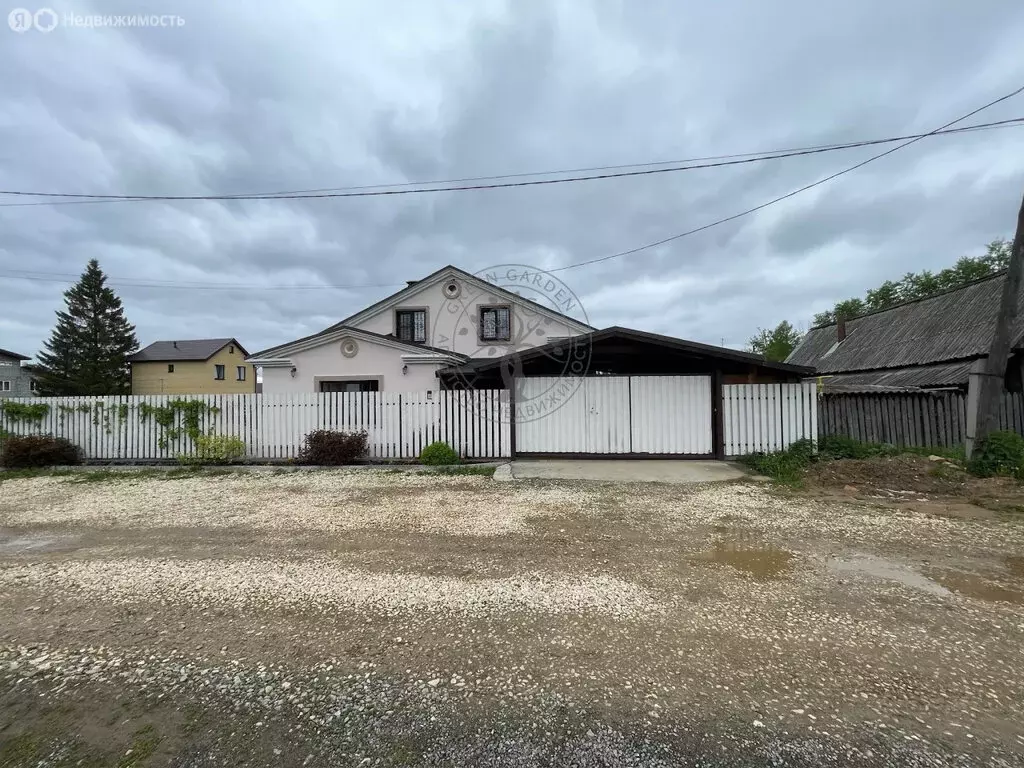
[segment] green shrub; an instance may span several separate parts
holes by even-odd
[[[823,458],[834,459],[862,459],[893,456],[910,451],[890,444],[862,442],[844,435],[829,435],[819,439],[819,448]]]
[[[755,472],[781,482],[794,482],[799,479],[803,471],[808,466],[809,461],[799,454],[794,454],[787,451],[779,451],[770,453],[758,452],[738,457],[738,461],[747,466]]]
[[[238,437],[225,435],[199,435],[194,440],[195,449],[194,453],[189,455],[178,455],[177,460],[183,464],[223,464],[230,463],[244,457],[246,452],[245,442]]]
[[[306,435],[298,460],[302,464],[333,466],[353,464],[368,453],[368,436],[365,431],[353,433],[327,430],[317,430]]]
[[[807,464],[817,459],[816,447],[814,441],[805,438],[793,442],[787,450],[789,454]]]
[[[1024,437],[1012,432],[998,431],[992,433],[975,447],[972,457],[968,464],[968,472],[979,477],[1008,476],[1024,479]]]
[[[423,448],[418,459],[422,464],[429,465],[450,465],[457,464],[461,461],[459,455],[448,443],[441,441],[436,441]]]
[[[81,463],[81,452],[78,447],[66,439],[43,435],[31,435],[29,436],[8,436],[4,441],[2,451],[0,451],[0,466],[7,468],[27,468],[66,465],[76,465]]]

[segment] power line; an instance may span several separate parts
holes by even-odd
[[[0,190],[0,194],[21,197],[48,197],[61,199],[32,203],[2,203],[0,207],[16,207],[30,205],[92,204],[113,202],[271,200],[284,200],[390,196],[445,192],[473,191],[534,186],[542,186],[679,172],[746,164],[818,154],[889,143],[910,139],[914,141],[937,135],[1019,126],[1024,122],[1024,117],[1005,120],[945,131],[934,131],[930,133],[859,141],[789,150],[777,150],[772,152],[717,156],[734,159],[714,159],[710,162],[676,161],[689,164],[658,168],[648,167],[664,163],[652,163],[629,166],[606,166],[605,168],[624,167],[643,168],[643,170],[618,171],[584,176],[570,176],[563,178],[452,186],[457,180],[434,182],[411,182],[400,185],[382,185],[334,189],[351,191],[303,190],[283,192],[223,195],[114,195],[13,190]],[[528,173],[470,179],[514,178],[518,176],[563,173],[558,171]],[[415,184],[445,184],[450,186],[421,186],[413,188]]]
[[[544,273],[554,273],[611,260],[653,248],[746,216],[833,180],[928,137],[945,133],[949,127],[1024,92],[1023,86],[1014,91],[988,103],[927,133],[915,135],[905,142],[842,170],[759,205],[690,230],[667,237],[657,241],[605,256],[547,270]],[[378,287],[393,287],[400,284],[351,285],[345,286],[234,286],[218,285],[188,286],[177,283],[158,284],[126,283],[128,279],[118,280],[110,277],[112,282],[123,282],[130,287],[156,287],[165,288],[174,287],[189,288],[257,290],[334,289],[352,289]],[[57,273],[24,273],[31,276],[21,276],[17,274],[3,275],[20,279],[56,282],[69,282],[65,280],[53,280]],[[17,273],[14,269],[8,273]]]
[[[990,102],[928,133],[918,135],[905,142],[840,171],[761,204],[732,215],[684,232],[667,237],[660,240],[606,256],[588,260],[548,270],[545,272],[554,273],[611,260],[653,248],[709,229],[722,224],[735,220],[766,208],[833,180],[917,142],[924,138],[941,133],[947,128],[997,104],[1024,92],[1024,86],[1016,90]]]
[[[693,158],[585,167],[495,175],[396,183],[270,192],[261,194],[280,196],[322,192],[341,192],[368,189],[400,188],[432,184],[453,184],[535,176],[588,173],[588,172],[649,167],[661,165],[673,165],[739,158],[747,158],[761,155],[770,156],[807,150],[827,150],[847,148],[847,144],[860,142],[834,143],[751,152],[695,157]],[[1016,127],[1024,118],[1010,119],[955,129],[946,133],[958,133]],[[873,141],[896,141],[914,137],[910,135],[901,137]]]

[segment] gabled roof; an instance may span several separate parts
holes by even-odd
[[[908,302],[886,309],[846,320],[846,339],[838,344],[837,323],[811,328],[786,362],[816,367],[818,373],[839,373],[908,367],[970,360],[987,355],[1005,279],[1004,271],[933,296]],[[1012,337],[1017,348],[1024,328],[1023,293],[1018,298],[1018,314]]]
[[[569,338],[557,340],[526,350],[514,352],[499,358],[474,358],[461,365],[451,367],[447,371],[474,372],[501,367],[511,361],[525,362],[540,357],[551,357],[555,349],[569,345],[576,347],[596,344],[611,339],[650,344],[677,351],[756,365],[762,368],[801,375],[813,374],[813,369],[799,365],[770,361],[757,354],[730,349],[618,326],[608,328]]]
[[[417,281],[411,281],[406,287],[391,295],[327,328],[323,333],[339,327],[357,325],[375,314],[392,306],[396,306],[428,285],[439,282],[448,277],[456,276],[463,280],[476,284],[479,288],[513,302],[528,302],[532,311],[558,319],[584,333],[596,328],[555,310],[534,303],[511,291],[451,265],[448,265]],[[537,274],[545,274],[539,269]]]
[[[229,338],[158,341],[151,344],[127,358],[129,362],[195,361],[205,361],[229,344],[234,344],[244,356],[248,354],[244,348],[235,338]]]
[[[448,350],[417,343],[403,341],[391,336],[347,326],[333,326],[331,328],[312,335],[249,355],[246,360],[258,364],[262,361],[286,358],[290,355],[350,336],[367,340],[376,343],[382,343],[414,353],[429,352],[449,357],[454,360],[468,360],[468,356]]]
[[[0,348],[0,356],[12,358],[16,360],[22,361],[30,359],[29,357],[24,355]]]

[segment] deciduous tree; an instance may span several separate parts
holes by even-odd
[[[789,322],[784,320],[773,329],[758,329],[758,333],[748,341],[750,351],[763,356],[768,360],[780,362],[785,360],[800,341],[801,335]]]
[[[1004,239],[997,239],[988,244],[984,255],[976,257],[963,256],[952,266],[936,273],[926,270],[916,273],[907,273],[897,282],[887,281],[877,288],[868,290],[864,299],[852,298],[836,303],[833,309],[813,316],[812,324],[816,326],[834,323],[839,319],[845,319],[869,312],[885,309],[900,303],[927,297],[985,277],[1008,267],[1012,244]]]

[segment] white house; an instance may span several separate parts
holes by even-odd
[[[318,333],[252,354],[246,361],[262,367],[263,394],[358,391],[420,392],[440,389],[436,371],[476,358],[495,359],[523,350],[596,330],[568,315],[576,308],[574,298],[560,290],[544,295],[551,306],[546,306],[452,266],[447,266]],[[520,278],[536,284],[543,274],[525,272],[501,279],[513,285]]]

